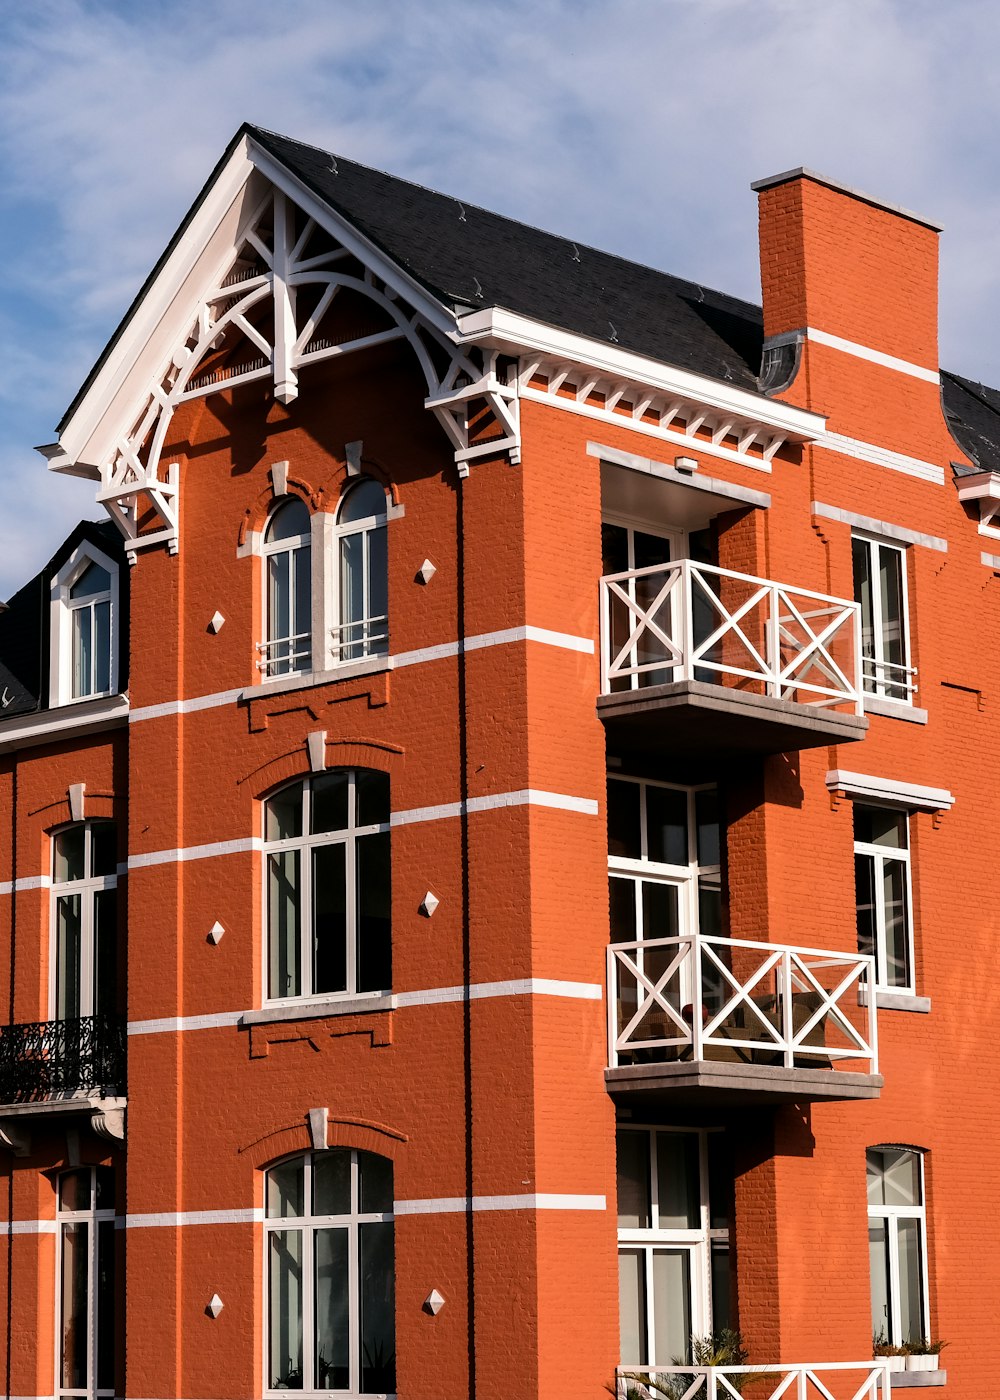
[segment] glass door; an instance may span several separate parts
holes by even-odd
[[[617,691],[667,683],[674,679],[675,664],[669,650],[650,628],[640,626],[640,620],[620,595],[612,591],[609,600],[610,659],[613,663],[625,647],[629,647],[618,663],[628,673],[613,677],[609,689]],[[628,523],[605,520],[602,525],[603,576],[614,575],[671,563],[682,555],[682,531],[642,530]],[[668,581],[667,574],[657,571],[651,575],[619,581],[618,586],[631,602],[644,612],[649,611]],[[661,606],[649,614],[655,626],[674,642],[679,642],[679,616],[676,587]],[[654,669],[638,671],[633,669],[647,666]],[[627,645],[634,635],[633,646]],[[659,667],[658,662],[670,663]]]

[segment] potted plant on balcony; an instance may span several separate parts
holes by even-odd
[[[618,1400],[683,1400],[696,1380],[693,1374],[665,1374],[654,1371],[648,1372],[639,1371],[622,1376],[614,1383],[604,1388]],[[726,1328],[705,1336],[691,1338],[691,1361],[678,1357],[673,1358],[673,1366],[726,1367],[747,1365],[749,1354],[740,1332],[735,1329]],[[736,1394],[742,1395],[745,1382],[752,1378],[744,1375],[726,1376],[727,1383]]]
[[[907,1346],[897,1346],[887,1341],[883,1331],[873,1336],[873,1358],[886,1364],[890,1371],[903,1371],[906,1367],[906,1363],[909,1350]]]
[[[939,1368],[941,1351],[949,1344],[941,1340],[930,1341],[922,1338],[909,1344],[907,1351],[906,1366],[907,1371],[933,1371]]]

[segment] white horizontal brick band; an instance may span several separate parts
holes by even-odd
[[[470,814],[503,808],[530,805],[597,816],[599,808],[596,800],[534,789],[526,789],[468,799],[465,805],[465,811]],[[436,806],[408,810],[392,813],[390,820],[390,826],[406,825],[416,822],[440,820],[463,815],[463,805],[460,801]]]
[[[592,655],[596,650],[594,639],[529,625],[468,637],[463,644],[455,641],[395,654],[388,658],[388,669],[396,669],[456,657],[461,653],[527,641],[566,650]],[[128,716],[130,724],[164,717],[189,714],[282,692],[282,685],[242,687],[183,700],[174,700],[133,709]],[[331,683],[337,680],[337,672],[324,672],[316,684]],[[296,676],[288,678],[300,682],[302,677]],[[347,670],[346,675],[354,675],[353,670]]]
[[[185,862],[262,850],[262,840],[258,837],[248,837],[185,848],[135,854],[128,857],[127,867],[129,871],[164,864]]]
[[[16,882],[6,881],[0,882],[0,895],[10,895],[15,888],[18,893],[38,889],[47,889],[51,887],[51,876],[47,874],[17,878]]]
[[[352,1015],[374,1014],[382,1011],[477,1000],[528,995],[597,1001],[602,999],[605,989],[599,984],[542,979],[522,979],[502,982],[473,984],[467,989],[461,985],[398,993],[384,999],[373,999],[369,1007],[359,1007],[356,998],[345,1004],[343,1014]],[[128,1025],[128,1034],[132,1036],[183,1032],[239,1026],[248,1013],[243,1010],[183,1017],[171,1017],[132,1021]],[[300,1006],[298,1019],[324,1019],[338,1014],[336,1002],[331,999],[312,1008],[306,1001]],[[254,1010],[253,1024],[267,1024],[266,1015]],[[288,1003],[283,1003],[274,1021],[287,1019]]]
[[[814,501],[811,505],[811,511],[814,516],[833,520],[846,525],[904,543],[917,545],[941,552],[948,552],[948,544],[945,539],[926,534],[884,521],[854,513],[837,507]]]
[[[232,1210],[210,1210],[138,1214],[126,1215],[126,1227],[130,1229],[141,1228],[173,1228],[206,1225],[252,1224],[262,1222],[264,1218],[263,1208],[244,1208]]]
[[[532,1194],[498,1196],[457,1197],[401,1201],[394,1202],[395,1216],[450,1213],[485,1212],[524,1210],[605,1211],[608,1205],[604,1195],[583,1195],[540,1193]]]
[[[815,328],[806,327],[805,334],[807,340],[833,348],[861,359],[911,376],[936,385],[940,382],[939,372],[933,370]]]
[[[831,791],[842,791],[850,797],[876,799],[915,809],[937,811],[950,809],[955,804],[955,796],[948,790],[920,785],[844,770],[829,770],[826,775],[826,786]]]
[[[944,469],[936,464],[895,452],[879,446],[831,432],[827,432],[815,440],[814,446],[827,449],[868,463],[885,467],[939,485],[944,483]]]
[[[21,1235],[55,1235],[57,1227],[55,1219],[38,1219],[9,1222],[0,1220],[0,1236]]]

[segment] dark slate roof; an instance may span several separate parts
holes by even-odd
[[[945,414],[954,437],[979,470],[1000,471],[1000,391],[946,371],[942,371],[942,397]],[[956,471],[959,475],[968,473],[968,467],[957,466]]]
[[[9,599],[6,610],[0,613],[0,721],[48,708],[49,599],[51,579],[82,541],[87,540],[119,563],[119,627],[118,636],[120,689],[127,689],[128,635],[128,594],[129,576],[121,534],[111,520],[95,522],[83,521],[78,524],[42,570]]]

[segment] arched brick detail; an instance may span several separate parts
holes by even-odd
[[[343,497],[351,486],[360,479],[368,477],[378,482],[388,494],[392,506],[398,506],[400,502],[398,487],[388,472],[377,459],[362,456],[360,463],[361,469],[361,477],[349,475],[345,463],[339,476],[337,493],[329,509],[336,511]]]
[[[363,1119],[334,1119],[329,1120],[327,1147],[347,1147],[370,1152],[395,1161],[407,1141],[406,1135],[386,1125]],[[313,1145],[307,1123],[303,1122],[276,1131],[240,1150],[241,1155],[256,1169],[264,1169],[286,1156],[311,1150]]]
[[[307,1123],[304,1122],[278,1130],[238,1151],[248,1160],[254,1168],[263,1168],[291,1154],[311,1150],[312,1143]]]
[[[97,819],[111,819],[122,820],[124,816],[123,804],[111,794],[94,793],[84,790],[84,811],[86,820]],[[43,833],[50,838],[52,833],[72,823],[70,812],[68,795],[64,792],[52,801],[30,812],[31,817],[47,812]]]
[[[400,747],[373,740],[358,739],[328,741],[326,748],[327,768],[368,768],[387,773],[392,777],[396,774],[403,760],[404,752]],[[250,784],[251,795],[259,801],[285,783],[311,776],[306,748],[304,743],[301,748],[297,748],[272,760],[253,773],[245,776],[242,781]]]
[[[269,481],[267,486],[260,491],[253,505],[247,509],[241,522],[238,538],[238,546],[244,547],[249,532],[262,532],[266,526],[267,518],[278,501],[284,498],[275,493],[272,485]],[[325,507],[327,494],[322,488],[315,488],[308,482],[289,473],[284,497],[297,496],[304,501],[311,514]]]

